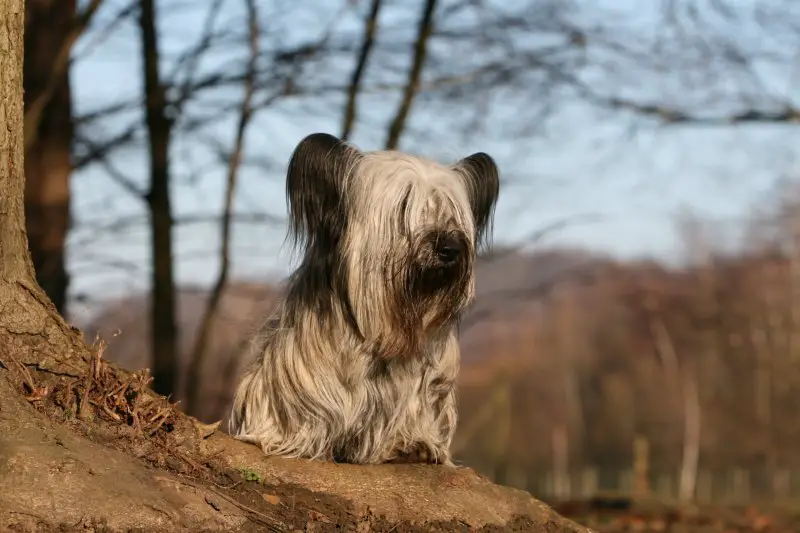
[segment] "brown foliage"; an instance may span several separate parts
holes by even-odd
[[[791,347],[791,332],[799,326],[792,322],[791,273],[791,259],[773,250],[730,257],[716,257],[708,264],[671,269],[653,262],[595,264],[591,276],[577,282],[568,280],[528,305],[529,314],[518,314],[513,324],[501,324],[515,336],[513,341],[502,340],[492,352],[467,356],[484,362],[465,370],[462,411],[466,418],[485,401],[486,391],[503,383],[512,390],[508,406],[514,429],[508,439],[504,461],[525,468],[549,469],[552,451],[548,437],[559,424],[571,424],[572,465],[591,464],[622,469],[631,465],[633,439],[639,434],[649,439],[653,468],[677,470],[681,461],[684,411],[681,385],[688,373],[699,383],[702,420],[700,461],[707,469],[737,467],[759,469],[796,468],[800,463],[795,444],[800,427],[795,423],[800,405],[793,391],[800,376],[796,347]],[[676,354],[673,363],[659,354],[659,330],[667,334]],[[483,464],[479,438],[464,450],[464,457],[476,464]],[[570,420],[569,403],[571,396],[578,395],[581,420]],[[515,362],[510,369],[496,368],[511,355]],[[569,388],[569,376],[577,376],[577,391]],[[489,439],[495,432],[483,431]],[[526,330],[525,340],[518,338]]]
[[[683,380],[689,375],[698,381],[702,419],[700,462],[704,468],[793,468],[800,465],[796,451],[798,400],[792,391],[800,378],[800,368],[789,346],[792,323],[789,291],[790,259],[775,250],[714,259],[706,265],[671,268],[649,261],[621,263],[572,251],[510,255],[480,264],[478,303],[472,313],[482,316],[462,332],[465,365],[461,380],[461,425],[455,446],[461,459],[502,480],[507,470],[541,471],[552,466],[552,434],[556,427],[568,427],[570,466],[593,465],[622,469],[631,466],[633,438],[644,435],[650,443],[652,469],[678,471],[683,451]],[[275,292],[259,285],[236,284],[230,287],[224,325],[218,325],[213,360],[205,372],[215,377],[237,352],[233,349],[265,315]],[[102,315],[103,332],[118,326],[123,335],[111,344],[124,363],[135,369],[147,362],[147,355],[138,342],[140,326],[125,325],[142,323],[128,302]],[[210,378],[205,395],[214,406],[204,408],[201,416],[209,421],[224,417],[231,382]],[[184,336],[191,336],[197,320],[191,313],[198,305],[186,302],[179,313]],[[659,353],[659,335],[667,335],[676,356],[673,362]],[[200,302],[200,293],[181,293],[181,301]],[[262,298],[258,306],[249,301],[249,297]],[[126,338],[137,344],[134,350]]]

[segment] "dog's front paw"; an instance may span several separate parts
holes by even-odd
[[[437,456],[428,445],[421,443],[417,443],[410,446],[406,449],[399,449],[395,451],[387,462],[394,464],[407,464],[412,463],[435,464],[440,464],[441,462]]]

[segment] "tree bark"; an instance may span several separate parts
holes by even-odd
[[[146,106],[146,119],[150,156],[150,188],[146,198],[151,218],[152,290],[151,305],[153,369],[153,388],[157,393],[168,396],[177,391],[177,330],[175,312],[175,288],[173,266],[173,225],[170,192],[169,152],[172,128],[172,122],[167,115],[166,88],[162,83],[159,71],[160,58],[158,44],[158,36],[155,25],[155,11],[154,0],[140,0],[139,22],[142,40],[144,91]]]
[[[24,9],[22,0],[8,0],[0,5],[0,14],[3,22],[0,26],[0,72],[4,73],[0,81],[0,122],[5,126],[0,129],[0,152],[2,159],[0,166],[0,248],[0,274],[4,290],[0,294],[6,294],[8,286],[21,283],[32,284],[34,278],[32,265],[26,251],[26,233],[24,225],[23,195],[24,179],[24,156],[22,130],[23,107],[22,86]]]
[[[68,372],[69,359],[76,355],[86,355],[86,347],[79,335],[66,324],[37,282],[33,265],[28,249],[25,221],[24,196],[25,181],[23,117],[23,43],[25,12],[23,0],[4,0],[0,5],[0,117],[0,181],[0,352],[5,358],[10,357],[18,364],[57,369]]]
[[[73,132],[71,93],[68,69],[58,69],[64,44],[70,38],[76,9],[75,0],[38,0],[27,2],[25,7],[24,68],[24,102],[26,116],[32,108],[40,108],[37,122],[26,125],[36,130],[24,133],[31,143],[25,150],[25,210],[29,246],[38,282],[60,313],[65,315],[69,280],[65,263],[65,245],[70,222],[70,194],[69,181],[72,168],[70,156]]]

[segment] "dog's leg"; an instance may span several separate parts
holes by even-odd
[[[451,388],[441,398],[425,407],[428,413],[418,417],[413,431],[409,432],[413,437],[404,439],[388,448],[385,462],[392,463],[412,463],[439,464],[447,466],[453,466],[450,450],[450,446],[456,427],[456,402],[455,391]],[[419,420],[424,422],[419,425]]]
[[[422,408],[422,412],[418,419],[421,423],[416,432],[415,445],[410,449],[414,452],[412,456],[424,462],[453,466],[450,447],[457,425],[457,412],[456,383],[459,364],[459,349],[455,337],[451,336],[436,367],[424,377]]]
[[[398,449],[393,452],[393,457],[386,462],[393,464],[407,464],[412,463],[435,464],[440,464],[440,461],[436,457],[428,445],[421,443],[414,444],[406,450]]]

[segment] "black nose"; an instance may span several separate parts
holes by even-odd
[[[441,264],[445,266],[450,266],[459,261],[465,250],[465,244],[459,239],[449,236],[438,237],[435,248],[436,257]]]

